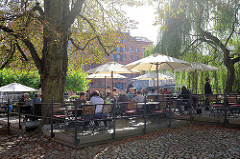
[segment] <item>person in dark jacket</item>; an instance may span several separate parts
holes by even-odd
[[[206,78],[205,89],[205,94],[213,94],[211,88],[210,82],[210,78],[208,77]]]
[[[206,78],[205,89],[205,94],[206,98],[205,103],[205,110],[209,110],[210,103],[207,96],[210,94],[213,94],[210,83],[210,78],[208,77]]]
[[[182,90],[180,95],[178,97],[179,100],[178,100],[176,108],[178,108],[180,114],[183,114],[183,112],[181,107],[183,104],[184,106],[186,102],[187,104],[190,98],[190,93],[188,89],[184,86],[182,86]]]
[[[133,85],[134,81],[133,80],[128,84],[127,88],[127,92],[125,93],[128,93],[130,88],[134,86]]]

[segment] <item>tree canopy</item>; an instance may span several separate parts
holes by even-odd
[[[0,48],[0,69],[9,66],[10,62],[15,61],[20,62],[14,65],[20,67],[19,63],[23,64],[29,61],[32,62],[39,72],[42,89],[42,102],[48,102],[53,97],[56,102],[62,102],[66,81],[68,66],[69,62],[77,65],[86,62],[90,59],[101,62],[101,58],[106,54],[107,55],[112,52],[121,39],[122,32],[134,26],[134,22],[127,18],[121,8],[124,5],[141,5],[142,0],[119,0],[115,1],[109,0],[66,0],[62,1],[56,0],[45,0],[37,2],[29,0],[10,0],[0,3]],[[45,106],[42,110],[42,116],[50,116],[49,106]],[[46,122],[43,119],[41,126]],[[29,63],[28,67],[32,67]]]
[[[225,88],[227,92],[232,92],[234,81],[236,74],[235,70],[239,66],[235,64],[240,62],[240,54],[238,50],[239,23],[239,0],[204,0],[200,1],[196,0],[174,0],[164,1],[165,0],[159,2],[158,21],[161,25],[158,42],[154,50],[179,58],[186,57],[188,53],[193,53],[194,57],[189,62],[195,61],[202,62],[220,66],[222,64],[224,64],[227,71]],[[196,56],[198,54],[209,57],[207,60]]]

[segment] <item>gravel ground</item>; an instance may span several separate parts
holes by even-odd
[[[166,158],[207,158],[240,158],[240,129],[233,129],[214,126],[187,125],[189,126],[173,129],[166,129],[161,131],[123,140],[101,145],[88,147],[83,149],[73,149],[55,142],[51,139],[43,136],[31,136],[28,134],[24,134],[16,136],[4,137],[0,137],[1,144],[0,151],[0,158],[45,158],[85,158],[105,158],[120,158],[118,159],[127,158]]]

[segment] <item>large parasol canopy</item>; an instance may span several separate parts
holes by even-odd
[[[15,82],[1,87],[0,88],[0,92],[36,92],[39,90],[26,86],[25,86],[21,84]]]
[[[125,68],[122,67],[124,66],[116,62],[108,62],[104,64],[97,67],[93,69],[91,69],[85,72],[87,73],[102,74],[110,74],[112,79],[112,90],[113,88],[113,82],[114,74],[119,73],[132,73],[137,71],[135,70],[131,71]]]
[[[158,81],[157,79],[157,83],[158,93],[159,95],[159,78],[158,74],[159,70],[173,70],[181,68],[190,67],[190,63],[189,63],[185,61],[168,56],[158,53],[154,53],[154,54],[139,60],[131,63],[124,66],[124,68],[131,70],[141,70],[152,71],[156,71]]]

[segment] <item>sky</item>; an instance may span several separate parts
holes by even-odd
[[[155,20],[154,9],[153,7],[149,6],[133,7],[124,6],[122,9],[126,11],[127,15],[129,18],[138,22],[137,29],[131,30],[130,29],[130,34],[133,36],[142,36],[147,38],[152,41],[156,44],[157,41],[158,31],[160,27],[158,24],[158,26],[154,26],[151,24],[153,24]]]

